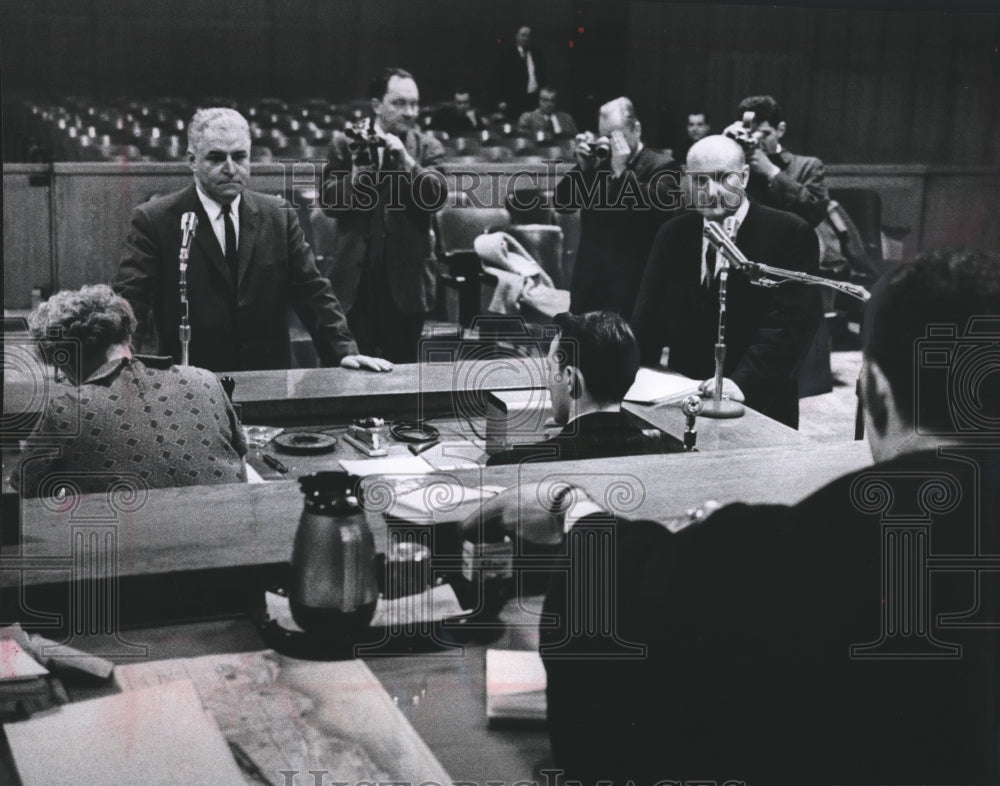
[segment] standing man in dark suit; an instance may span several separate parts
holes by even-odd
[[[544,58],[531,44],[531,27],[523,26],[518,29],[513,44],[503,46],[499,52],[497,66],[497,94],[499,103],[498,107],[510,120],[516,120],[524,112],[534,109],[538,101],[540,87],[546,83],[546,72]]]
[[[588,132],[577,137],[575,148],[576,166],[558,183],[555,193],[555,207],[561,212],[580,211],[581,237],[570,286],[570,312],[577,313],[606,309],[630,319],[652,242],[660,226],[670,214],[670,199],[679,197],[679,167],[663,152],[649,148],[642,142],[642,129],[631,101],[624,96],[602,105],[599,112],[598,139]]]
[[[386,68],[370,82],[369,92],[373,116],[369,132],[376,146],[351,142],[344,133],[334,132],[324,179],[324,210],[337,221],[338,239],[331,276],[334,291],[347,310],[348,323],[363,352],[398,362],[416,362],[424,319],[435,303],[436,279],[431,220],[447,199],[447,186],[443,174],[436,168],[444,156],[444,148],[436,138],[418,130],[419,92],[414,77],[400,68]]]
[[[548,388],[554,421],[563,427],[558,435],[540,442],[518,446],[491,456],[487,465],[511,464],[529,460],[575,460],[616,456],[674,452],[683,450],[678,440],[652,427],[621,407],[624,397],[634,382],[639,366],[639,352],[636,340],[626,320],[614,312],[600,311],[575,316],[567,312],[556,315],[553,321],[560,331],[552,340],[546,362],[548,366]]]
[[[718,326],[718,271],[714,250],[702,234],[706,221],[722,223],[748,260],[816,275],[818,263],[818,244],[814,231],[798,217],[749,202],[745,192],[748,170],[740,145],[725,136],[708,136],[690,148],[686,169],[694,184],[696,212],[685,213],[664,224],[655,238],[632,317],[645,365],[658,364],[663,346],[670,347],[668,367],[694,379],[707,379],[714,374],[714,350]],[[757,287],[740,271],[729,272],[724,389],[769,417],[796,428],[798,423],[797,371],[821,319],[818,292],[803,285],[786,282],[775,288]]]
[[[548,723],[556,765],[583,783],[735,783],[771,786],[893,784],[995,784],[1000,782],[1000,680],[1000,574],[995,567],[1000,545],[1000,386],[990,319],[1000,312],[1000,257],[982,252],[956,250],[927,253],[892,270],[877,287],[867,308],[871,331],[864,349],[860,389],[874,465],[843,476],[792,506],[731,504],[702,519],[662,511],[665,522],[629,520],[558,478],[561,489],[521,484],[490,500],[465,531],[519,534],[523,542],[562,546],[573,562],[550,583],[543,611],[555,623],[541,629],[541,652],[547,668]],[[592,631],[608,629],[612,618],[618,640],[644,645],[643,657],[627,661],[587,656],[601,645]],[[614,588],[599,584],[604,575],[619,578]]]
[[[189,125],[188,153],[195,183],[182,190],[137,207],[113,287],[131,304],[141,324],[152,311],[158,333],[159,353],[181,360],[179,329],[181,314],[178,253],[182,242],[181,219],[186,212],[198,216],[197,230],[190,247],[187,275],[191,336],[189,348],[191,365],[218,371],[288,368],[291,360],[288,327],[288,307],[292,306],[311,334],[322,364],[390,371],[391,363],[360,355],[329,282],[320,275],[293,210],[276,198],[246,190],[249,174],[250,135],[246,119],[233,109],[211,108],[197,111]]]

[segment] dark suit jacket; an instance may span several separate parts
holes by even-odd
[[[547,134],[551,134],[559,138],[574,137],[577,133],[577,128],[574,119],[567,113],[559,110],[554,113],[560,125],[559,133],[555,134],[554,129],[550,122],[550,117],[542,113],[541,109],[536,109],[521,114],[518,120],[517,129],[519,133],[535,136],[539,131]]]
[[[555,206],[561,213],[580,208],[581,237],[570,288],[570,311],[576,314],[605,308],[630,319],[653,240],[660,226],[673,212],[670,200],[678,198],[680,173],[673,160],[660,151],[644,147],[629,163],[621,178],[613,178],[609,163],[604,163],[585,173],[575,166],[558,184],[555,193]]]
[[[548,678],[548,721],[555,759],[568,778],[634,780],[637,786],[661,781],[722,783],[734,778],[751,786],[800,786],[840,784],[998,783],[997,736],[1000,725],[1000,573],[929,569],[914,556],[968,555],[1000,552],[1000,453],[979,448],[947,455],[915,454],[847,475],[792,507],[733,505],[674,535],[655,522],[581,520],[568,537],[577,539],[568,586],[591,586],[594,598],[603,598],[584,566],[615,564],[614,627],[620,639],[646,645],[646,657],[630,660],[557,658],[547,647],[566,640],[561,655],[593,653],[609,643],[583,631],[574,634],[566,619],[590,619],[566,590],[566,573],[554,574],[544,607],[558,624],[540,631]],[[587,532],[611,526],[615,551]],[[961,655],[946,649],[961,644]]]
[[[751,174],[747,187],[748,196],[751,200],[767,206],[795,213],[815,228],[824,218],[829,200],[823,164],[818,158],[797,155],[784,150],[768,158],[782,170],[770,182],[763,175]]]
[[[754,286],[743,273],[730,270],[728,281],[725,375],[733,379],[745,393],[747,405],[794,428],[798,422],[797,372],[821,318],[820,300],[815,288],[789,283],[772,289]],[[714,352],[718,323],[718,281],[709,289],[700,284],[703,218],[695,212],[674,217],[661,228],[653,244],[633,314],[633,321],[644,365],[657,365],[663,345],[670,346],[669,368],[695,379],[706,379],[714,375]],[[797,216],[751,203],[747,216],[737,234],[736,244],[751,261],[814,274],[818,267],[818,242],[814,231]]]
[[[671,436],[656,429],[627,411],[613,412],[596,412],[585,415],[571,422],[555,437],[536,443],[518,446],[490,457],[487,462],[488,466],[519,463],[528,460],[576,460],[631,455],[677,452],[683,449],[682,443]]]
[[[431,127],[438,130],[444,131],[453,136],[457,136],[473,134],[488,127],[486,119],[477,109],[475,113],[475,122],[472,121],[466,113],[457,111],[454,106],[444,106],[433,114]]]
[[[294,212],[279,198],[244,190],[240,204],[239,283],[235,287],[217,239],[193,185],[139,206],[134,213],[113,288],[130,302],[141,321],[152,310],[158,332],[159,352],[180,362],[180,312],[178,252],[181,244],[180,216],[189,211],[197,213],[200,221],[190,251],[187,274],[191,332],[190,364],[215,371],[289,368],[288,306],[292,306],[310,333],[324,365],[337,365],[341,357],[358,352],[342,311],[328,281],[320,275]]]
[[[522,58],[516,45],[512,44],[503,47],[499,50],[497,64],[497,93],[498,101],[507,102],[507,116],[513,119],[518,118],[522,112],[532,109],[537,105],[537,90],[530,94],[527,92],[528,78],[526,58]],[[535,68],[536,80],[539,87],[546,85],[546,69],[543,56],[534,47],[529,47]]]
[[[399,313],[424,314],[433,307],[436,291],[435,257],[432,239],[432,217],[447,199],[447,187],[442,173],[427,170],[435,169],[444,156],[443,146],[434,136],[411,130],[404,141],[408,151],[419,164],[412,176],[383,170],[378,187],[365,191],[355,189],[352,179],[353,164],[346,136],[339,132],[334,133],[324,177],[324,212],[337,219],[337,238],[330,278],[335,292],[348,312],[353,305],[364,268],[375,261],[371,259],[372,248],[381,248],[390,291],[387,296]],[[373,233],[381,234],[381,243],[372,244]]]

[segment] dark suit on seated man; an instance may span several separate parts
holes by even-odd
[[[979,318],[1000,313],[1000,257],[974,252],[932,252],[891,272],[868,306],[872,332],[865,349],[860,388],[874,465],[839,478],[793,506],[732,504],[706,517],[679,517],[669,525],[616,517],[563,480],[559,495],[536,484],[512,488],[486,504],[481,516],[466,522],[466,532],[514,532],[530,542],[568,546],[570,576],[554,573],[544,606],[556,624],[541,629],[541,650],[548,674],[548,722],[556,765],[584,783],[729,782],[776,785],[828,784],[998,783],[1000,715],[1000,572],[995,567],[1000,541],[1000,378]],[[643,646],[642,658],[607,658],[608,647],[623,641]],[[587,630],[573,629],[571,620],[592,619],[591,612],[604,615]],[[950,386],[954,376],[977,380],[974,387]],[[590,597],[605,600],[600,611],[584,605]],[[615,642],[592,631],[614,630]],[[587,593],[569,593],[566,587],[587,587]],[[559,500],[555,512],[540,500]]]
[[[488,127],[487,119],[471,104],[470,94],[468,90],[463,88],[455,88],[453,103],[442,107],[434,113],[432,117],[431,128],[445,132],[451,136],[475,135]]]
[[[195,183],[180,191],[151,201],[136,208],[113,287],[130,303],[140,321],[139,336],[151,311],[158,331],[159,353],[181,362],[180,328],[182,313],[179,289],[179,252],[182,240],[181,217],[192,212],[199,220],[190,247],[186,276],[191,334],[189,346],[191,364],[215,371],[289,368],[291,359],[287,310],[292,306],[310,333],[323,365],[389,371],[391,362],[361,356],[330,283],[320,275],[294,211],[276,197],[245,190],[250,174],[250,132],[244,116],[226,107],[198,110],[188,127],[188,153]]]
[[[697,212],[685,213],[664,224],[655,238],[639,290],[632,322],[639,341],[643,365],[658,365],[664,345],[670,347],[668,367],[693,379],[707,379],[714,374],[719,315],[719,265],[715,264],[715,253],[702,233],[707,220],[731,225],[734,242],[750,261],[816,275],[818,267],[818,242],[812,229],[796,216],[748,202],[744,190],[748,174],[742,150],[737,143],[723,136],[709,136],[694,144],[688,155],[688,169],[696,187],[707,186],[707,192],[696,193]],[[795,429],[798,424],[798,369],[822,317],[818,292],[804,285],[786,282],[775,288],[756,287],[743,272],[731,270],[728,275],[724,374],[736,395],[744,395],[748,406]]]
[[[490,457],[488,465],[510,464],[530,460],[544,461],[585,459],[679,451],[683,448],[680,442],[621,409],[622,400],[633,383],[639,366],[637,343],[627,322],[615,313],[604,311],[575,316],[567,312],[555,316],[554,321],[561,331],[552,341],[546,362],[548,366],[548,384],[554,420],[565,428],[553,438],[532,444],[519,446]]]

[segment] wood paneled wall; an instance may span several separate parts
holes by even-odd
[[[134,164],[130,166],[74,163],[53,165],[5,165],[3,178],[5,231],[3,248],[6,308],[28,308],[32,287],[69,288],[110,280],[116,270],[133,208],[152,196],[181,188],[192,180],[189,168],[182,164]],[[1000,248],[1000,222],[995,221],[997,196],[1000,191],[1000,169],[910,166],[883,167],[867,166],[832,166],[827,169],[828,186],[873,188],[882,196],[883,225],[902,233],[902,257],[908,258],[920,250],[948,245],[967,245],[990,249]],[[456,204],[457,183],[478,206],[502,206],[509,188],[547,187],[565,171],[565,166],[520,163],[466,165],[464,175],[451,168],[448,179],[452,197],[448,204]],[[293,172],[275,164],[254,165],[252,188],[269,193],[284,194],[294,185],[308,192],[321,168],[319,161],[314,168],[302,163]],[[470,188],[478,173],[478,188]]]
[[[649,141],[661,145],[676,144],[688,109],[707,107],[718,130],[733,118],[739,99],[751,93],[771,92],[786,106],[789,148],[821,156],[826,162],[1000,165],[1000,15],[640,2],[589,2],[514,0],[241,0],[237,3],[207,4],[197,0],[1,0],[4,94],[57,99],[72,93],[102,97],[178,95],[350,99],[365,94],[367,78],[381,66],[391,62],[413,70],[428,102],[443,99],[457,82],[466,85],[483,100],[492,99],[495,56],[500,41],[509,41],[519,23],[530,23],[549,63],[550,79],[584,127],[594,127],[597,104],[623,93],[636,99]]]

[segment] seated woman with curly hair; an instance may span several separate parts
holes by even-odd
[[[62,372],[70,384],[61,394],[50,399],[10,484],[26,497],[102,491],[123,485],[141,488],[244,482],[247,445],[234,410],[218,379],[210,372],[199,368],[173,366],[170,358],[133,356],[129,345],[138,322],[129,304],[105,285],[92,285],[76,291],[61,291],[37,308],[29,319],[29,328],[45,360]]]

